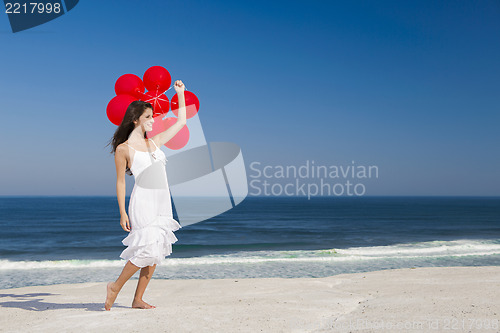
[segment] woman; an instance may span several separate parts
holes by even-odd
[[[173,138],[186,123],[186,113],[184,93],[184,84],[179,79],[174,85],[179,100],[179,110],[177,122],[166,130],[148,139],[146,135],[146,131],[151,131],[154,120],[152,104],[141,101],[134,101],[129,106],[120,125],[117,129],[111,141],[115,158],[117,177],[117,197],[121,216],[120,223],[121,227],[130,234],[121,242],[128,247],[119,256],[127,261],[117,281],[107,283],[107,296],[104,308],[109,311],[123,285],[140,269],[140,276],[131,308],[151,309],[156,308],[141,299],[157,265],[164,258],[172,253],[172,244],[178,240],[173,232],[181,228],[180,224],[173,218],[166,172],[165,173],[166,156],[159,148]],[[128,211],[130,215],[130,220],[125,208],[125,173],[134,174],[135,182],[130,199]]]

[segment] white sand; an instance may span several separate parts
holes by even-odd
[[[0,290],[0,332],[240,332],[439,332],[499,332],[500,306],[500,267],[439,267],[388,270],[366,273],[346,274],[323,278],[301,278],[293,279],[271,278],[245,279],[176,280],[151,280],[143,300],[158,307],[150,310],[134,309],[130,308],[137,280],[129,280],[120,293],[111,311],[104,311],[106,283],[70,284],[20,288]],[[496,325],[494,329],[483,329],[487,325]]]

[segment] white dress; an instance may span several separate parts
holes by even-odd
[[[172,244],[178,240],[173,232],[181,228],[180,224],[173,218],[169,187],[165,167],[167,160],[165,155],[150,138],[157,149],[153,152],[138,151],[128,145],[134,152],[130,169],[134,176],[135,182],[131,195],[128,210],[131,231],[121,242],[127,247],[119,256],[140,268],[161,263],[161,260],[172,253]]]

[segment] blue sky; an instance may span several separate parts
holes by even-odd
[[[228,141],[240,145],[246,165],[256,162],[266,165],[301,166],[308,160],[318,165],[377,165],[380,178],[366,181],[366,195],[500,195],[500,90],[500,1],[454,3],[443,1],[369,1],[347,2],[315,1],[127,1],[82,1],[71,11],[57,19],[29,30],[12,34],[6,14],[0,14],[0,65],[2,76],[0,83],[1,113],[4,117],[1,134],[0,195],[115,195],[115,170],[113,157],[105,146],[116,128],[106,117],[106,105],[114,95],[114,83],[121,74],[132,73],[141,76],[149,66],[159,65],[168,69],[174,80],[181,79],[200,99],[200,117],[207,141]]]

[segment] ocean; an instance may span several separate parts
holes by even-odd
[[[173,252],[155,270],[153,279],[184,279],[281,277],[285,278],[314,277],[388,269],[436,266],[481,266],[500,265],[500,197],[310,197],[254,197],[250,196],[233,209],[211,219],[186,226],[175,232],[178,241],[173,246]],[[37,285],[69,283],[115,281],[125,263],[119,256],[124,247],[120,241],[129,234],[121,228],[116,196],[97,197],[0,197],[0,289]]]

